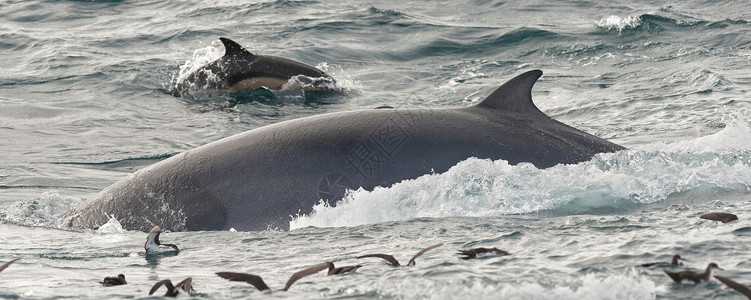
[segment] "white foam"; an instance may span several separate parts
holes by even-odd
[[[108,222],[102,225],[97,229],[97,233],[102,234],[127,233],[126,232],[128,231],[124,229],[123,228],[119,221],[113,215],[107,217],[109,218]]]
[[[223,56],[225,51],[221,45],[220,47],[218,42],[213,42],[212,45],[194,50],[191,59],[186,60],[180,67],[179,73],[177,75],[176,82],[182,81],[185,77],[199,69],[203,66]]]
[[[67,227],[70,217],[64,218],[63,214],[84,201],[80,198],[62,196],[53,191],[43,192],[39,197],[29,200],[18,201],[7,207],[4,211],[0,213],[0,219],[12,224],[35,227],[62,228]]]
[[[632,29],[636,28],[642,24],[642,20],[638,17],[633,16],[629,16],[625,18],[620,17],[615,15],[612,15],[607,18],[601,19],[597,24],[597,26],[608,30],[616,29],[620,32],[626,29]]]
[[[291,229],[309,226],[326,227],[353,226],[426,217],[488,217],[532,213],[564,207],[578,211],[651,203],[665,200],[672,194],[694,191],[698,192],[715,189],[747,191],[751,189],[751,117],[745,109],[729,116],[726,128],[712,135],[669,144],[657,143],[614,153],[596,155],[592,160],[574,165],[559,165],[541,170],[528,163],[509,165],[506,161],[471,158],[461,162],[443,174],[431,174],[398,183],[388,188],[377,188],[372,191],[358,190],[349,192],[334,208],[322,202],[315,206],[311,215],[297,217],[289,223]]]
[[[444,282],[436,278],[409,278],[399,282],[390,281],[389,285],[379,286],[381,282],[376,282],[374,288],[390,296],[407,299],[455,299],[457,294],[463,296],[460,298],[475,299],[512,299],[549,300],[610,299],[655,299],[658,288],[653,281],[644,276],[639,276],[630,272],[624,275],[587,274],[566,282],[542,285],[536,282],[510,284],[506,283],[497,283],[479,280],[462,284],[463,281],[454,279],[449,282]]]
[[[336,80],[336,86],[330,90],[332,90],[347,94],[355,94],[362,89],[362,84],[358,81],[353,78],[349,73],[338,65],[331,65],[326,62],[322,62],[314,66],[323,71],[329,75]]]

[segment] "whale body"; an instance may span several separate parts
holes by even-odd
[[[519,75],[501,86],[480,103],[469,107],[433,109],[420,108],[398,109],[387,108],[331,113],[285,121],[250,130],[176,155],[140,170],[106,188],[89,201],[70,211],[72,227],[94,228],[108,222],[108,215],[114,215],[126,229],[146,231],[156,225],[175,231],[190,230],[260,230],[275,229],[288,230],[292,215],[311,213],[313,206],[323,200],[335,205],[348,188],[370,190],[434,172],[441,173],[467,158],[502,159],[512,164],[527,162],[541,168],[590,160],[597,153],[621,151],[623,147],[561,123],[542,113],[532,102],[531,89],[543,72],[534,70]]]
[[[191,96],[209,91],[226,92],[239,92],[253,90],[264,87],[270,89],[281,89],[288,86],[291,80],[295,78],[296,86],[306,91],[323,90],[332,90],[336,88],[334,79],[324,72],[310,65],[297,61],[281,57],[265,55],[254,55],[237,43],[227,38],[219,37],[225,48],[225,53],[222,57],[203,66],[180,79],[170,93],[175,96]]]

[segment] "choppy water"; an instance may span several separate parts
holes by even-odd
[[[0,236],[0,262],[22,258],[0,274],[0,297],[9,299],[90,298],[144,298],[155,281],[193,276],[197,298],[398,298],[627,299],[742,298],[718,281],[695,285],[675,286],[660,268],[634,268],[636,264],[669,259],[676,252],[689,259],[680,268],[702,269],[710,262],[719,263],[725,276],[751,286],[750,244],[751,186],[751,13],[743,1],[684,1],[667,4],[648,1],[554,1],[368,2],[270,1],[238,4],[233,1],[7,1],[0,4]],[[313,215],[295,219],[289,232],[204,232],[164,233],[161,240],[179,245],[184,250],[177,256],[146,260],[142,249],[146,234],[119,229],[115,222],[96,231],[67,229],[59,215],[129,173],[174,154],[259,126],[308,115],[388,105],[399,107],[451,107],[472,105],[514,75],[534,68],[546,72],[533,90],[533,98],[540,109],[559,121],[630,148],[626,151],[598,156],[589,162],[540,170],[530,165],[470,159],[443,174],[433,174],[373,191],[354,191],[338,207],[317,206]],[[284,93],[265,91],[191,99],[175,98],[166,93],[183,72],[222,55],[218,36],[230,37],[255,53],[290,57],[324,69],[350,92],[343,95]],[[327,260],[337,260],[337,265],[360,263],[364,265],[356,274],[334,277],[318,274],[301,280],[288,292],[261,293],[246,284],[224,281],[213,272],[234,271],[261,274],[273,289],[280,289],[294,270]],[[446,244],[420,257],[415,267],[392,269],[377,260],[354,260],[355,256],[369,252],[387,252],[404,261],[425,246],[440,242]],[[456,249],[495,245],[513,255],[470,261],[457,259]],[[741,220],[725,224],[698,219],[699,215],[712,211],[735,212]],[[123,272],[130,283],[123,287],[100,288],[97,280]]]

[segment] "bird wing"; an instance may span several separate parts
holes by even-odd
[[[245,273],[229,272],[217,272],[216,274],[221,277],[230,281],[235,281],[244,282],[248,283],[252,285],[260,291],[262,291],[270,289],[265,283],[261,277],[257,275],[249,274]]]
[[[189,294],[190,294],[192,287],[192,277],[189,277],[177,283],[176,287],[178,288],[182,286],[183,290]]]
[[[20,258],[15,258],[17,259],[14,259],[5,263],[0,266],[0,272],[7,268],[9,265],[18,260],[20,260]]]
[[[285,285],[282,291],[287,291],[291,286],[295,282],[303,277],[317,273],[323,270],[328,268],[328,263],[323,263],[321,264],[315,265],[299,271],[293,274],[289,279]]]
[[[751,289],[728,278],[721,276],[719,276],[715,275],[714,277],[728,286],[733,289],[744,295],[749,299],[751,299]]]
[[[151,295],[163,285],[165,285],[166,286],[168,290],[168,294],[170,294],[174,291],[174,287],[172,283],[169,279],[165,279],[156,283],[151,289],[149,293],[149,295]]]
[[[426,248],[420,251],[414,256],[410,259],[407,265],[410,265],[414,263],[414,260],[428,251],[441,246],[443,245],[443,243],[440,243],[433,245]]]
[[[372,257],[377,257],[385,260],[393,267],[399,267],[400,265],[398,261],[391,255],[385,254],[366,254],[368,255],[364,255],[357,257],[358,259]]]

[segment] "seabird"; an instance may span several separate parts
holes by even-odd
[[[704,273],[698,273],[691,271],[686,270],[678,272],[674,272],[666,270],[663,271],[675,282],[680,284],[684,280],[694,281],[694,283],[707,282],[712,273],[713,269],[717,269],[722,270],[716,263],[710,263],[706,269]]]
[[[177,246],[173,244],[161,244],[159,240],[159,236],[162,231],[159,226],[154,226],[150,231],[146,242],[144,247],[147,255],[149,254],[172,253],[180,252]]]
[[[714,277],[725,284],[731,288],[744,295],[749,299],[751,300],[751,289],[728,278],[716,275],[714,275]]]
[[[723,223],[727,223],[735,220],[739,220],[737,216],[733,214],[720,212],[711,212],[713,213],[708,213],[700,216],[701,219],[713,220],[714,221],[719,221]]]
[[[166,297],[175,297],[179,295],[185,294],[190,295],[192,288],[192,278],[188,277],[180,282],[173,286],[172,282],[168,279],[162,280],[156,283],[150,290],[149,295],[151,295],[163,285],[167,287],[167,292],[163,295]]]
[[[328,271],[327,276],[334,275],[338,275],[354,271],[361,267],[361,265],[348,266],[340,267],[335,267],[335,265],[331,262],[326,262],[326,263],[328,267]]]
[[[472,259],[482,256],[499,255],[497,256],[505,255],[509,255],[510,253],[506,251],[499,249],[495,247],[491,248],[478,247],[480,248],[473,248],[466,250],[459,250],[458,254],[463,255],[462,259]]]
[[[1,272],[8,267],[8,266],[16,261],[20,260],[20,258],[15,258],[17,259],[14,259],[5,263],[0,266],[0,272]]]
[[[679,260],[686,260],[679,255],[677,254],[673,256],[671,261],[670,263],[664,262],[657,262],[647,263],[639,265],[639,266],[644,267],[649,267],[657,265],[672,265],[676,266],[679,265],[678,259]]]
[[[105,277],[103,281],[99,283],[105,286],[109,286],[122,285],[127,284],[127,282],[124,275],[120,274],[115,277],[110,276],[106,277]]]
[[[269,290],[270,288],[268,287],[260,276],[252,274],[232,272],[217,272],[216,275],[227,280],[232,281],[245,282],[251,284],[260,291]],[[333,264],[330,265],[328,261],[327,263],[318,264],[299,271],[295,273],[289,278],[282,291],[287,291],[291,286],[294,283],[298,280],[306,276],[314,274],[328,268],[330,269]]]
[[[368,254],[357,257],[358,259],[372,257],[376,257],[381,258],[387,261],[389,265],[393,267],[397,267],[401,266],[399,262],[391,255],[385,254]],[[442,246],[444,243],[440,243],[428,247],[422,250],[412,257],[407,264],[407,266],[411,266],[415,264],[415,259],[430,250]]]

